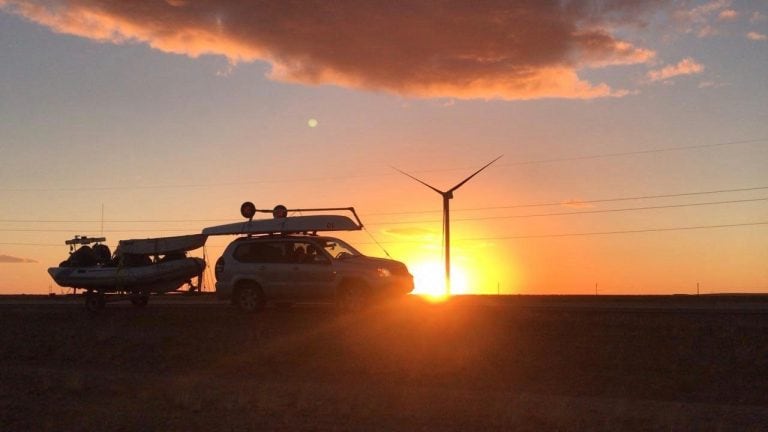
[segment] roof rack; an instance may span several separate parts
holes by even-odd
[[[283,234],[316,233],[320,231],[353,231],[362,229],[363,225],[353,207],[288,209],[280,204],[271,210],[257,209],[251,202],[245,202],[241,207],[241,214],[249,220],[243,222],[214,226],[203,229],[202,233],[206,235],[269,234]],[[315,215],[287,216],[288,212],[329,212],[331,211],[348,211],[352,213],[354,220],[347,216],[341,215]],[[254,213],[272,213],[274,218],[253,220]]]

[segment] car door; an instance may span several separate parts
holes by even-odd
[[[295,240],[292,247],[296,263],[295,274],[295,287],[294,292],[297,300],[310,301],[320,301],[332,299],[335,295],[335,280],[336,274],[331,263],[330,257],[325,254],[323,250],[308,238],[307,240]]]
[[[291,296],[290,290],[293,285],[292,280],[294,276],[294,267],[286,253],[286,242],[275,240],[260,240],[243,244],[235,253],[235,259],[247,265],[248,271],[243,273],[252,275],[260,284],[265,294],[268,299],[283,299]]]

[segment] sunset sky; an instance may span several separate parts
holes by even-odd
[[[481,293],[578,294],[600,294],[664,294],[706,292],[768,291],[768,4],[764,1],[438,1],[370,2],[362,1],[0,0],[0,293],[47,293],[52,283],[45,270],[67,257],[64,241],[75,234],[100,235],[102,230],[112,248],[122,239],[200,232],[203,227],[239,220],[239,205],[248,199],[261,208],[355,206],[368,231],[342,235],[368,255],[385,256],[377,242],[416,273],[418,292],[432,291],[441,273],[441,196],[394,170],[395,166],[445,191],[496,156],[505,156],[457,191],[451,203],[455,292]],[[231,238],[209,238],[207,255],[213,263]]]

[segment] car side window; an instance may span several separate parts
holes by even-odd
[[[238,246],[233,255],[236,260],[245,263],[277,263],[286,262],[285,257],[283,244],[275,242],[253,242],[251,243],[245,243]]]
[[[316,245],[311,242],[297,241],[292,243],[291,249],[291,262],[305,264],[323,264],[329,262],[328,258],[322,253]]]

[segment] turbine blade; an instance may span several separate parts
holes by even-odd
[[[445,195],[446,193],[434,187],[415,177],[395,167],[391,166],[389,166],[399,172],[424,185],[438,193],[442,195]]]
[[[452,188],[447,191],[446,193],[451,193],[462,186],[472,178],[489,166],[504,156],[502,155],[499,156],[491,161],[465,179]]]

